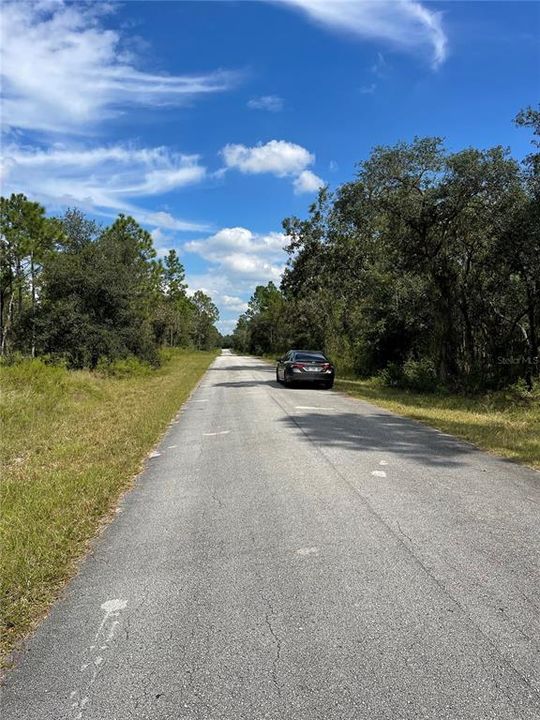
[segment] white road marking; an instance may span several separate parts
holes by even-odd
[[[312,554],[318,555],[319,549],[316,547],[306,547],[304,548],[300,548],[295,552],[299,555],[304,556]]]
[[[209,433],[205,433],[202,435],[207,436],[212,436],[225,435],[230,433],[230,431],[229,430],[226,430],[222,431]]]
[[[371,475],[378,477],[386,477],[386,473],[385,471],[381,471],[377,470],[371,472]]]
[[[334,408],[332,407],[318,406],[296,406],[295,409],[300,410],[334,410]]]
[[[173,445],[167,446],[167,449],[173,449],[177,447],[177,445],[175,444]]]
[[[77,714],[73,716],[76,720],[82,720],[86,708],[90,701],[89,695],[83,695],[84,692],[88,693],[94,684],[101,670],[104,663],[104,657],[100,655],[96,655],[93,659],[80,665],[80,672],[84,674],[91,665],[92,673],[84,688],[73,690],[70,694],[70,699],[75,701],[70,705]],[[105,614],[99,626],[94,640],[97,641],[109,622],[110,618],[118,618],[120,611],[125,609],[128,601],[116,598],[103,602],[100,607]],[[104,651],[108,649],[108,643],[113,639],[116,627],[119,625],[119,620],[114,619],[107,629],[106,640],[101,639],[100,651]],[[92,644],[89,648],[89,652],[95,651],[96,644]]]

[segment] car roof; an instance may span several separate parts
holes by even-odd
[[[293,352],[298,353],[317,354],[324,355],[324,352],[320,350],[310,350],[298,349],[294,349],[290,351]]]

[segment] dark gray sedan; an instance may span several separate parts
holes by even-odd
[[[335,375],[335,368],[325,355],[321,351],[298,350],[291,350],[278,360],[276,370],[276,380],[286,386],[289,386],[295,383],[316,384],[321,385],[328,389],[333,387]]]

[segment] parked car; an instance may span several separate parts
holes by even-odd
[[[333,387],[335,376],[335,368],[326,356],[321,351],[301,350],[291,350],[278,360],[276,370],[276,378],[277,382],[282,383],[287,387],[295,383],[317,384],[322,385],[328,389]]]

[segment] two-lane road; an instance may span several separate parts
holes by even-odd
[[[169,431],[112,524],[103,533],[83,567],[8,675],[2,702],[3,720],[124,720],[131,719],[280,720],[537,719],[540,715],[540,475],[483,453],[438,432],[335,392],[312,389],[285,389],[274,382],[274,369],[258,360],[224,354],[217,359]]]

